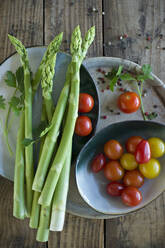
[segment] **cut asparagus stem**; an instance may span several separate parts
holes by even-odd
[[[39,226],[37,232],[37,241],[44,242],[48,241],[49,234],[50,218],[51,211],[49,210],[51,210],[51,206],[47,207],[42,206],[41,209],[40,215],[40,219]]]
[[[71,166],[71,152],[72,144],[70,144],[68,154],[61,172],[53,198],[52,210],[51,211],[51,217],[50,230],[53,231],[62,231],[63,229],[65,217],[66,207],[67,197],[69,186],[70,164]]]
[[[34,191],[33,198],[32,207],[30,219],[29,225],[30,227],[35,229],[38,228],[39,223],[40,209],[41,207],[38,203],[39,195],[40,197],[40,192],[38,192]]]
[[[25,48],[21,42],[14,37],[10,35],[9,34],[9,38],[11,42],[20,56],[20,60],[24,70],[24,80],[25,100],[24,99],[25,107],[25,138],[30,139],[32,139],[32,91],[30,75],[30,70],[27,52]],[[26,200],[27,216],[30,216],[31,210],[33,193],[32,188],[32,184],[34,175],[33,166],[33,147],[34,146],[30,145],[29,146],[25,148],[25,168],[26,188]]]
[[[24,138],[24,112],[22,112],[20,119],[20,124],[17,136],[16,156],[15,164],[14,181],[14,199],[13,214],[16,218],[23,219],[26,217],[25,201],[24,190],[24,150],[24,146],[22,145],[22,141]]]
[[[68,153],[69,145],[72,140],[73,135],[78,111],[79,93],[80,81],[80,67],[86,53],[84,49],[87,49],[93,40],[94,39],[95,31],[94,27],[90,29],[87,33],[85,37],[85,45],[83,42],[83,53],[81,47],[81,34],[79,26],[75,28],[75,29],[72,35],[71,46],[72,59],[71,68],[71,90],[69,98],[69,107],[67,115],[66,123],[64,129],[60,143],[54,160],[49,171],[46,181],[40,196],[39,201],[40,204],[46,206],[50,206],[51,202],[55,189],[57,183],[66,157]]]

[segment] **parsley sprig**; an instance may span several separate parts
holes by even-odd
[[[113,92],[115,87],[115,86],[119,80],[128,81],[135,81],[136,83],[138,93],[140,98],[141,104],[141,109],[144,120],[149,120],[153,119],[157,117],[157,114],[155,113],[150,113],[147,115],[146,115],[142,98],[143,86],[144,81],[148,79],[152,79],[153,81],[153,76],[151,75],[152,69],[150,65],[148,64],[144,64],[142,67],[140,72],[136,74],[132,72],[130,72],[123,70],[123,66],[121,65],[117,68],[119,69],[113,68],[111,72],[107,72],[109,73],[105,76],[109,79],[110,83],[109,86],[111,91]]]
[[[9,100],[8,103],[8,108],[6,116],[5,124],[3,130],[5,139],[10,155],[13,155],[13,152],[11,147],[9,143],[8,137],[9,129],[9,120],[11,112],[13,112],[19,115],[19,113],[23,110],[24,106],[24,76],[23,67],[19,67],[14,74],[12,71],[7,71],[6,74],[5,82],[7,86],[13,88],[13,94]],[[6,99],[2,96],[0,96],[0,109],[6,109],[7,105]]]

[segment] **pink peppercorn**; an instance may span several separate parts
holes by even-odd
[[[126,38],[128,37],[128,34],[124,34],[123,37]]]

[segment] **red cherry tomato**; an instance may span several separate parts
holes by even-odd
[[[120,143],[116,140],[109,140],[104,146],[104,152],[109,159],[116,160],[120,158],[123,152],[123,149]]]
[[[118,161],[111,161],[107,163],[104,168],[104,174],[107,179],[113,181],[117,181],[123,178],[124,174],[124,169],[123,169]]]
[[[107,193],[112,196],[120,196],[124,188],[124,185],[120,183],[116,182],[112,182],[108,184],[107,187]]]
[[[151,153],[150,146],[147,140],[143,140],[137,145],[135,153],[135,158],[138,163],[147,163],[151,158]]]
[[[137,188],[141,187],[144,183],[144,178],[142,174],[136,169],[137,170],[127,171],[125,174],[123,180],[124,185],[129,186],[137,187]]]
[[[90,119],[91,118],[89,118],[86,116],[79,116],[76,121],[75,129],[75,133],[80,136],[86,136],[90,134],[92,130],[92,123]]]
[[[92,96],[86,93],[80,93],[79,100],[79,112],[84,113],[90,112],[92,109],[94,105],[94,100]]]
[[[97,155],[93,158],[91,165],[92,169],[92,171],[96,173],[103,169],[106,163],[106,158],[103,153],[101,153]]]
[[[127,187],[122,191],[121,196],[123,203],[128,206],[137,206],[142,200],[142,196],[141,192],[135,187],[129,186]]]
[[[133,136],[129,138],[126,143],[126,150],[130,153],[134,154],[136,150],[137,145],[142,141],[142,137],[138,136]]]
[[[131,113],[135,112],[139,109],[140,105],[140,99],[138,95],[134,92],[127,92],[123,93],[119,96],[118,101],[118,105],[121,111],[125,113]]]

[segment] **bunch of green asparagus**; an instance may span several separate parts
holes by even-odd
[[[53,41],[49,44],[38,69],[33,78],[31,78],[30,67],[27,51],[21,42],[14,37],[9,35],[9,39],[20,56],[20,60],[23,67],[24,75],[24,107],[21,113],[20,120],[20,124],[17,137],[14,184],[14,198],[13,215],[17,218],[22,219],[30,217],[30,228],[37,228],[37,240],[43,242],[48,241],[49,231],[62,231],[64,223],[69,180],[70,169],[72,153],[72,140],[74,132],[75,124],[78,112],[78,107],[80,83],[80,69],[82,62],[86,55],[88,49],[94,39],[95,33],[95,28],[93,27],[88,30],[83,40],[82,40],[79,26],[77,26],[72,33],[70,51],[72,58],[67,70],[65,83],[60,95],[56,106],[53,104],[52,95],[53,83],[53,79],[55,72],[56,57],[61,45],[63,35],[62,33],[55,37]],[[47,120],[50,126],[44,133],[40,139],[40,149],[38,163],[36,173],[34,173],[33,152],[34,147],[33,142],[24,147],[23,139],[33,140],[32,119],[32,107],[33,99],[40,83],[42,88],[42,110],[41,121]]]

